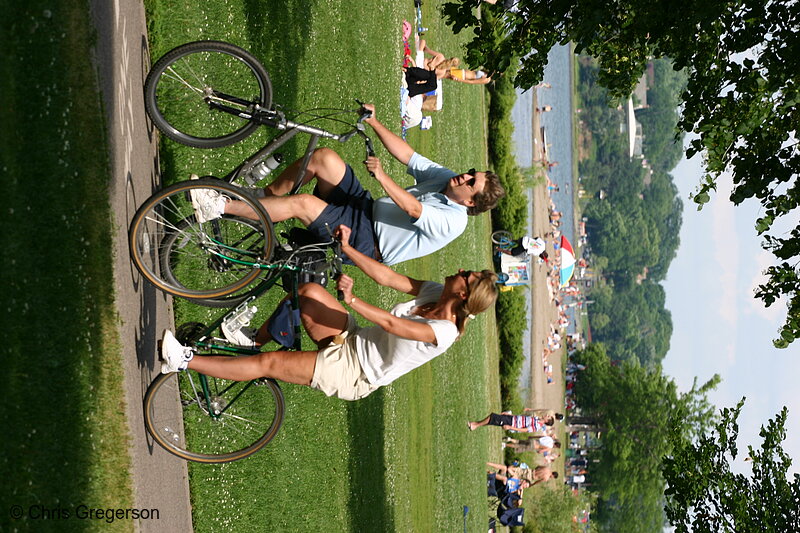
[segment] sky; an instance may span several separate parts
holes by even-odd
[[[763,278],[762,272],[775,260],[770,253],[762,249],[753,224],[761,211],[761,205],[752,199],[736,207],[728,198],[732,185],[729,175],[719,180],[717,192],[700,212],[688,196],[695,191],[702,175],[701,158],[697,156],[689,160],[683,159],[672,172],[684,209],[679,248],[664,283],[667,309],[671,312],[674,329],[669,350],[663,362],[664,372],[675,379],[681,392],[690,391],[695,375],[701,385],[718,372],[723,381],[708,397],[718,408],[734,406],[744,395],[747,399],[739,419],[739,457],[734,470],[749,472],[741,461],[746,457],[746,445],[758,447],[762,441],[758,434],[760,427],[777,414],[784,405],[788,407],[787,436],[782,447],[793,459],[792,472],[800,474],[800,388],[796,385],[800,376],[800,339],[781,351],[771,345],[785,319],[786,309],[783,301],[766,308],[753,292]],[[792,220],[784,221],[780,228],[784,231],[800,223],[800,215],[794,212]]]

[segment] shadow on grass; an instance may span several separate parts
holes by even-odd
[[[394,522],[391,510],[387,501],[386,476],[386,467],[384,459],[384,421],[383,412],[384,402],[382,389],[364,399],[348,404],[348,422],[351,442],[350,485],[350,497],[348,505],[352,523],[350,530],[355,531],[394,531]]]
[[[297,66],[303,62],[307,49],[306,43],[311,32],[311,24],[314,2],[286,2],[282,0],[243,0],[248,14],[247,25],[253,53],[261,60],[269,72],[273,84],[274,100],[285,106],[293,106],[298,102],[297,91],[298,85]]]

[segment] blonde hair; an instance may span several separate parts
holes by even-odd
[[[493,305],[497,298],[499,291],[497,285],[498,276],[494,271],[488,270],[483,270],[479,272],[474,272],[479,278],[470,284],[468,292],[468,298],[462,302],[460,306],[456,309],[456,325],[459,331],[459,335],[463,334],[467,322]]]
[[[461,64],[459,58],[455,57],[452,57],[446,60],[445,60],[435,67],[438,69],[448,69],[457,67]]]

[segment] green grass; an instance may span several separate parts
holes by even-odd
[[[0,63],[0,89],[4,100],[0,110],[0,159],[4,183],[0,209],[0,246],[3,250],[2,289],[2,328],[6,335],[2,357],[9,404],[0,419],[5,430],[0,474],[3,480],[0,499],[9,505],[58,507],[73,511],[78,503],[103,508],[131,507],[130,467],[117,322],[113,290],[111,225],[108,202],[109,173],[103,116],[94,69],[89,59],[93,36],[87,2],[4,2],[3,59]],[[0,519],[0,530],[131,530],[131,521],[106,522],[69,520],[9,522],[7,509]]]
[[[406,531],[462,528],[462,505],[472,507],[468,529],[478,531],[485,527],[484,467],[490,443],[488,434],[469,434],[463,423],[498,406],[496,326],[491,312],[484,314],[450,352],[361,401],[348,404],[303,387],[284,385],[288,408],[285,424],[273,443],[250,459],[225,465],[190,465],[194,525],[198,531],[233,530]],[[413,21],[413,3],[384,2],[243,0],[214,3],[147,2],[153,60],[177,44],[204,38],[227,40],[250,50],[265,63],[272,79],[276,102],[288,108],[353,106],[353,97],[376,104],[379,119],[398,132],[401,49],[400,26],[403,18]],[[456,170],[487,167],[484,89],[451,83],[445,87],[445,110],[434,115],[432,131],[412,131],[408,139],[420,152]],[[473,219],[467,232],[442,252],[398,266],[398,270],[423,279],[439,279],[458,268],[490,268],[488,215]],[[184,179],[191,173],[223,175],[269,137],[264,130],[245,142],[227,149],[200,151],[162,140],[161,163],[167,183]],[[460,41],[439,21],[436,2],[425,2],[425,18],[430,46],[451,55],[460,55]],[[358,295],[387,309],[404,297],[376,287],[361,276],[356,279]],[[346,145],[331,145],[349,162],[375,195],[383,196],[362,170],[363,145],[355,139]],[[198,320],[207,322],[219,312],[176,301],[176,322]],[[406,186],[412,180],[380,145],[378,151],[388,173]],[[298,156],[304,147],[304,139],[283,150],[288,161]],[[257,318],[265,318],[275,305],[265,298]]]

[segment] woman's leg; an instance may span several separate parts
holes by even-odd
[[[302,323],[310,338],[320,347],[328,345],[333,339],[347,328],[349,314],[340,302],[331,294],[320,285],[313,283],[307,283],[299,286],[299,301]]]
[[[245,381],[262,377],[274,378],[285,382],[309,386],[313,377],[317,355],[316,351],[293,352],[287,351],[277,351],[275,352],[264,352],[249,356],[232,357],[224,356],[207,356],[197,355],[189,363],[188,368],[210,376],[239,381]]]
[[[221,378],[242,381],[264,377],[271,377],[285,382],[303,385],[310,385],[316,364],[317,351],[277,351],[275,352],[264,352],[250,356],[231,357],[223,356],[195,356],[189,363],[189,368],[208,375]],[[320,346],[326,345],[337,335],[343,332],[347,326],[348,314],[344,307],[320,285],[313,283],[307,283],[299,287],[301,319],[306,330],[312,340]]]

